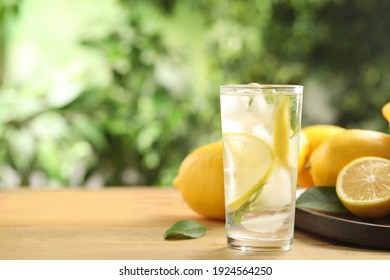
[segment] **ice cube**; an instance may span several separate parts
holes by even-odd
[[[269,116],[272,118],[272,107],[268,104],[263,95],[253,95],[252,98],[250,109],[251,112],[255,117],[260,118],[266,117]]]
[[[285,229],[289,224],[291,217],[290,213],[282,212],[279,213],[265,214],[257,217],[245,220],[241,222],[242,226],[247,229],[255,232],[264,233],[276,232]]]
[[[222,123],[222,131],[225,132],[243,132],[243,129],[239,121],[229,120],[224,120]]]
[[[272,139],[272,135],[271,135],[270,131],[265,128],[262,123],[258,123],[253,127],[252,132],[253,134],[257,136],[263,140],[272,147],[273,143]]]
[[[289,163],[290,165],[293,169],[297,169],[298,168],[299,152],[299,139],[300,135],[299,134],[294,136],[290,139],[289,159]]]
[[[224,119],[222,123],[222,128],[223,132],[238,132],[253,133],[253,129],[257,126],[259,121],[247,114],[244,114],[235,119],[236,120]]]
[[[261,123],[263,127],[267,130],[272,131],[273,127],[274,120],[273,111],[272,105],[268,104],[263,95],[253,96],[253,103],[249,112],[253,118],[257,119],[259,123]]]
[[[244,115],[247,111],[248,98],[247,96],[243,96],[224,95],[221,99],[221,111],[222,117],[223,119],[236,120]]]
[[[265,184],[257,200],[258,204],[261,208],[272,209],[277,209],[285,207],[291,204],[292,200],[292,194],[293,190],[291,174],[287,169],[281,166],[277,165],[274,168],[273,172],[268,180],[268,183]]]

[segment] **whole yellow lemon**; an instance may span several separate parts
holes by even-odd
[[[373,156],[390,159],[390,135],[381,132],[357,129],[348,129],[331,136],[322,143],[318,148],[314,150],[310,157],[311,174],[315,184],[318,186],[336,186],[337,177],[341,169],[351,161],[360,157]]]
[[[305,167],[306,162],[307,163],[309,155],[310,155],[310,145],[307,136],[303,133],[301,131],[300,136],[299,146],[298,165],[298,173],[302,172],[302,171]]]
[[[310,172],[310,166],[308,163],[311,155],[314,150],[325,140],[329,137],[344,130],[344,128],[335,125],[327,124],[317,124],[304,127],[301,132],[299,155],[298,181],[298,186],[307,188],[315,185]]]
[[[196,149],[186,156],[180,165],[178,174],[174,180],[173,185],[180,190],[183,200],[196,212],[205,217],[213,219],[225,219],[224,188],[223,153],[221,141],[215,143],[207,144]]]
[[[326,139],[330,136],[345,130],[345,129],[341,127],[336,125],[326,124],[314,124],[316,125],[311,125],[303,128],[302,133],[307,137],[309,144],[310,149],[309,150],[309,154],[310,154]]]
[[[389,122],[389,127],[390,125],[390,102],[386,103],[382,108],[382,114],[385,119]]]

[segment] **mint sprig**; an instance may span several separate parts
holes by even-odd
[[[265,183],[244,203],[235,211],[230,214],[233,218],[234,223],[240,223],[242,219],[242,218],[246,213],[252,209],[252,205],[256,200],[260,194],[263,188],[266,183]]]

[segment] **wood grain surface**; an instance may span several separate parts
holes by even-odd
[[[106,188],[98,190],[77,189],[45,190],[28,190],[0,191],[0,259],[27,260],[102,260],[195,259],[268,259],[272,260],[339,259],[374,259],[390,260],[390,252],[342,245],[296,230],[293,250],[289,252],[253,254],[234,252],[226,249],[224,222],[206,219],[193,212],[182,200],[179,192],[175,188],[139,187],[126,187]],[[166,229],[176,222],[183,219],[194,219],[209,227],[205,236],[197,239],[174,241],[167,241],[162,238]]]

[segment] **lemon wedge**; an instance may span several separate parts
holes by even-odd
[[[282,165],[288,168],[290,166],[289,159],[289,144],[290,122],[290,97],[287,95],[282,95],[278,101],[280,102],[277,105],[275,113],[274,130],[274,148],[276,157]]]
[[[346,208],[356,215],[361,217],[372,218],[382,217],[390,214],[390,160],[378,157],[362,157],[352,161],[341,170],[337,178],[336,191],[339,198]]]
[[[257,191],[265,184],[272,171],[274,164],[274,156],[273,151],[269,145],[262,139],[252,134],[244,133],[225,133],[223,136],[224,162],[225,169],[224,172],[225,184],[227,187],[226,198],[228,207],[230,211],[235,211],[243,204]]]

